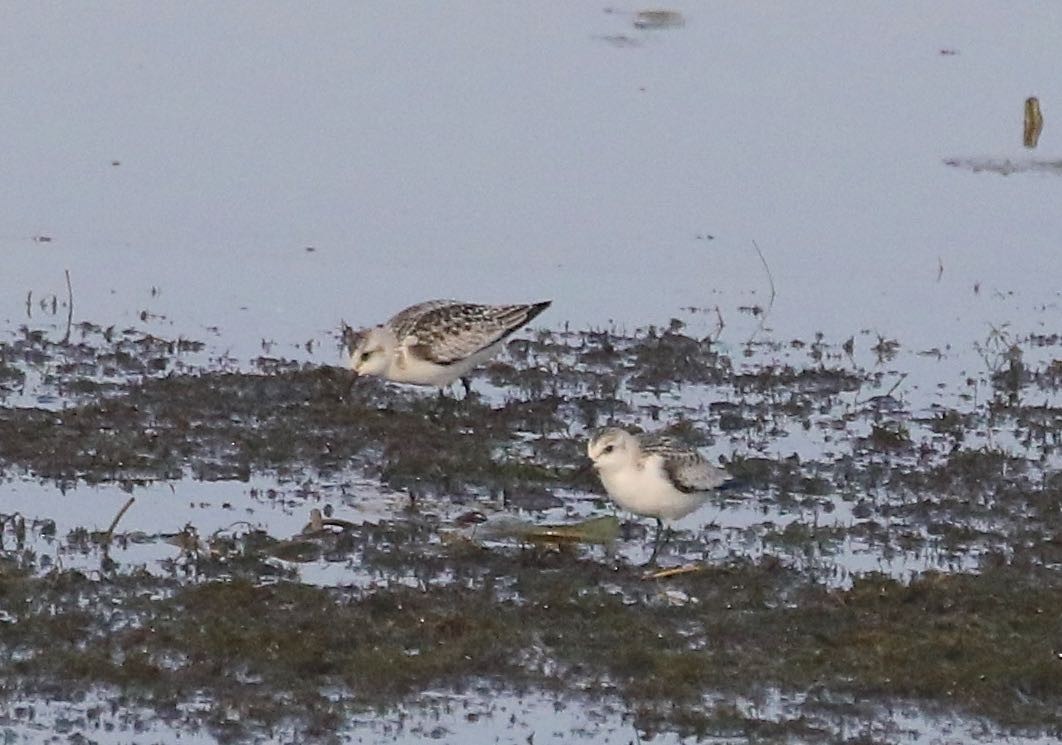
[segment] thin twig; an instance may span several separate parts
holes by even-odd
[[[114,531],[122,517],[135,501],[135,497],[130,497],[123,507],[119,510],[105,534],[105,540],[106,544],[110,544]]]
[[[767,307],[763,311],[760,317],[760,322],[745,344],[750,344],[756,337],[766,326],[767,319],[775,301],[776,295],[776,290],[772,273],[766,260],[764,255],[754,239],[752,242],[764,268],[769,282],[770,290],[770,296]]]
[[[701,571],[705,569],[704,564],[687,564],[681,566],[645,573],[642,578],[645,580],[654,580],[667,578]]]
[[[65,269],[65,276],[68,292],[68,312],[66,332],[62,343],[65,345],[69,343],[71,333],[72,325],[73,299],[72,294],[72,288],[69,270]]]
[[[883,393],[883,397],[890,397],[907,378],[910,373],[902,373],[896,381],[884,395]],[[852,406],[860,406],[868,402],[872,396],[864,400],[859,397],[863,387],[861,386],[856,392],[856,396],[853,402]]]
[[[902,373],[891,388],[885,393],[885,397],[891,397],[892,393],[905,381],[909,374],[910,373]]]
[[[715,311],[717,318],[717,323],[715,331],[715,337],[712,341],[718,341],[725,326],[725,323],[718,303],[715,307]]]
[[[771,292],[767,310],[770,310],[775,300],[776,294],[776,289],[772,273],[764,256],[756,241],[754,239],[752,243],[765,269],[769,282]]]

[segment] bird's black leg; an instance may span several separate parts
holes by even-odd
[[[471,392],[471,380],[467,377],[461,377],[460,380],[464,388],[466,400],[470,396]]]
[[[655,563],[661,544],[661,540],[664,530],[664,525],[660,517],[656,518],[657,524],[657,528],[653,545],[653,549],[648,564],[651,565]]]

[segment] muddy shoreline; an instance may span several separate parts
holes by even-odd
[[[145,706],[165,720],[194,692],[212,702],[200,719],[218,738],[238,740],[292,722],[308,737],[334,738],[352,713],[396,705],[430,688],[478,685],[620,697],[644,731],[702,735],[757,732],[766,737],[829,741],[835,736],[800,719],[763,721],[704,703],[708,695],[754,696],[768,690],[805,696],[806,710],[904,701],[1027,731],[1058,733],[1062,700],[1062,478],[1059,471],[1059,362],[1023,363],[1023,348],[1057,348],[1058,339],[1028,337],[1002,351],[980,375],[986,395],[943,406],[915,405],[886,388],[880,369],[857,365],[848,342],[791,342],[804,361],[779,360],[766,343],[729,351],[675,323],[634,333],[543,331],[509,344],[507,355],[478,374],[472,399],[462,400],[350,378],[343,369],[261,357],[250,371],[190,360],[202,345],[83,323],[71,344],[31,330],[0,346],[0,467],[8,481],[31,480],[70,490],[84,484],[116,485],[132,494],[151,483],[242,482],[262,473],[312,484],[355,472],[407,497],[386,519],[337,525],[293,536],[252,530],[235,535],[199,535],[192,524],[150,537],[86,528],[57,534],[47,516],[4,513],[0,570],[0,678],[5,696],[71,697],[104,687],[126,705]],[[694,562],[696,572],[651,580],[629,555],[592,547],[478,541],[439,504],[511,515],[532,523],[578,498],[602,515],[611,512],[592,476],[579,472],[586,430],[608,422],[664,429],[714,453],[748,486],[738,500],[764,512],[760,522],[679,534],[671,548],[670,563]],[[375,579],[371,586],[312,586],[298,580],[300,564],[345,560]],[[169,542],[174,559],[148,570],[110,558],[112,547],[134,539]],[[852,546],[869,557],[907,556],[918,569],[899,576],[846,565]],[[64,568],[38,552],[45,540],[98,558],[98,570]],[[763,444],[801,435],[817,442],[818,457],[771,455]],[[33,379],[41,406],[9,405]],[[643,525],[626,524],[618,542],[632,546],[644,539]]]

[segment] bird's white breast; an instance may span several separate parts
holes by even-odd
[[[602,482],[612,499],[621,507],[636,514],[670,520],[677,520],[692,512],[704,503],[706,496],[704,492],[685,493],[673,487],[664,471],[661,456],[655,455],[646,458],[641,468],[632,463],[620,469],[599,472]]]
[[[420,358],[409,352],[407,345],[403,344],[397,349],[385,378],[396,382],[444,387],[467,375],[477,366],[488,360],[500,350],[500,344],[493,345],[466,358],[448,365],[441,365]]]

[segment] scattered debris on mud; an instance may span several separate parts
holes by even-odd
[[[942,381],[931,395],[909,389],[902,348],[894,340],[863,338],[870,364],[857,363],[853,341],[750,342],[735,349],[690,334],[679,321],[639,331],[541,331],[509,343],[507,355],[478,373],[473,394],[462,400],[351,377],[344,368],[262,357],[249,369],[205,354],[201,343],[82,323],[68,342],[27,327],[0,345],[0,473],[13,495],[36,487],[91,501],[90,488],[117,490],[128,512],[101,511],[92,524],[0,505],[0,701],[74,699],[110,691],[115,705],[234,740],[293,726],[301,739],[331,739],[359,712],[388,709],[430,690],[489,685],[508,691],[555,691],[623,703],[644,732],[833,741],[838,732],[809,723],[823,712],[902,702],[1036,733],[1062,731],[1062,501],[1059,337],[993,338],[980,349],[985,369]],[[645,571],[645,525],[618,521],[584,463],[586,433],[606,423],[666,430],[717,458],[748,487],[702,510],[667,546],[663,567]],[[724,702],[755,699],[768,691],[799,701],[793,718],[759,716]],[[230,516],[215,526],[175,517],[177,502]],[[359,478],[392,496],[370,518]],[[285,533],[258,519],[267,502],[290,516]],[[333,581],[305,581],[312,568],[342,567]],[[137,528],[150,491],[155,531]],[[159,484],[173,489],[174,523],[168,521]],[[159,548],[149,559],[124,560],[139,545]],[[224,490],[209,497],[195,494],[212,483]]]

